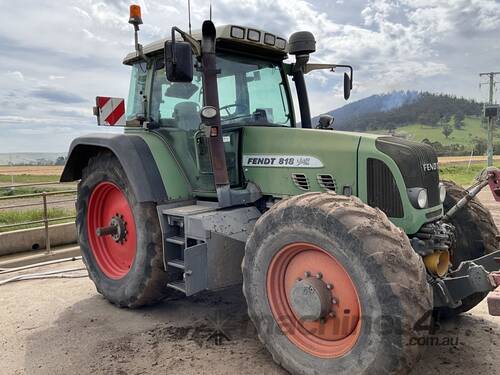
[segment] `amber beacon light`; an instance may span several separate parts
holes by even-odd
[[[130,5],[130,14],[129,23],[136,25],[142,24],[141,9],[139,5]]]

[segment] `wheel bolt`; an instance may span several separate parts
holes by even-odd
[[[297,279],[297,283],[298,282],[302,281],[302,278],[298,277]]]
[[[326,285],[327,289],[331,290],[332,288],[333,290],[333,285],[332,284],[328,284]]]
[[[335,305],[336,303],[337,305],[337,299],[336,298],[332,298],[331,303]]]
[[[317,279],[322,279],[323,276],[321,272],[319,272],[316,276]]]
[[[305,278],[311,277],[309,276],[312,274],[308,271],[307,270],[304,274]]]
[[[335,313],[333,312],[331,312],[327,315],[331,318],[334,318],[335,317]]]

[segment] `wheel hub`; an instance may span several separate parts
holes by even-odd
[[[318,246],[310,243],[296,242],[285,246],[276,253],[269,266],[267,273],[267,287],[268,299],[274,319],[285,335],[302,350],[315,356],[326,358],[335,358],[343,355],[354,346],[361,332],[361,308],[356,288],[345,268],[330,253]]]
[[[104,181],[95,186],[90,196],[88,205],[87,218],[87,225],[89,245],[100,270],[109,278],[117,280],[125,276],[131,268],[135,258],[137,245],[137,232],[132,209],[124,193],[118,186],[113,183],[108,181]]]
[[[290,301],[294,312],[301,320],[305,320],[314,321],[327,318],[331,311],[332,301],[331,293],[327,286],[327,284],[320,279],[322,278],[310,277],[303,279],[298,279],[294,284],[291,291]]]

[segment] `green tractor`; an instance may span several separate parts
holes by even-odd
[[[344,69],[344,97],[348,99],[354,78],[351,66],[309,63],[309,55],[315,51],[315,40],[310,32],[296,32],[287,39],[258,29],[233,25],[217,27],[210,21],[205,21],[200,32],[187,33],[174,26],[171,38],[142,47],[137,41],[141,9],[132,5],[130,22],[135,26],[136,50],[123,60],[132,70],[126,114],[123,99],[98,97],[95,112],[101,125],[125,125],[124,133],[100,133],[74,139],[61,181],[79,181],[76,222],[83,259],[99,293],[116,306],[134,308],[155,303],[175,294],[191,295],[242,283],[249,314],[261,340],[277,363],[294,374],[340,373],[351,374],[408,373],[424,348],[414,340],[429,334],[424,328],[435,314],[450,317],[473,308],[496,286],[490,273],[498,270],[497,229],[488,211],[473,196],[489,183],[497,193],[497,170],[491,170],[468,192],[452,182],[440,182],[436,153],[429,146],[394,137],[331,130],[333,118],[323,115],[318,124],[312,124],[304,76],[312,71]],[[295,115],[288,76],[296,90],[300,112],[300,125]],[[293,64],[285,62],[289,54],[295,57]]]

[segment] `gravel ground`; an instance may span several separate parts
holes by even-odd
[[[196,297],[172,299],[157,306],[138,310],[119,309],[106,302],[96,291],[91,281],[86,278],[49,280],[25,281],[0,286],[0,374],[148,374],[157,373],[178,374],[286,374],[283,370],[274,364],[270,356],[257,339],[252,325],[247,318],[245,301],[239,287],[216,293],[206,293]],[[484,375],[497,374],[500,367],[500,317],[489,317],[485,301],[469,313],[453,321],[442,324],[436,335],[440,343],[448,341],[450,345],[429,345],[424,359],[417,365],[412,374],[447,374],[464,375],[473,372]],[[220,326],[230,339],[217,345],[210,335]],[[67,264],[47,267],[43,269],[81,267],[81,263]],[[481,197],[492,208],[494,203],[488,194],[483,193]],[[500,225],[500,209],[495,207],[495,219]]]

